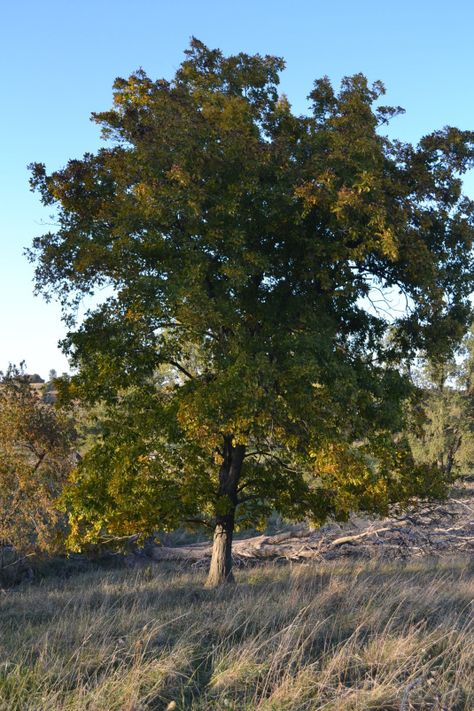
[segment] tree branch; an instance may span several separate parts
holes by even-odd
[[[205,527],[213,531],[214,531],[214,526],[210,523],[201,519],[197,518],[188,518],[183,521],[185,523],[194,523]]]
[[[255,451],[246,453],[244,457],[245,458],[247,458],[253,456],[267,455],[272,456],[270,451],[266,450],[257,450]]]
[[[190,379],[195,379],[195,376],[190,373],[187,369],[177,362],[172,360],[168,360],[170,361],[167,361],[170,365],[176,368],[186,376]]]
[[[38,460],[35,465],[32,471],[32,474],[36,473],[36,472],[42,463],[47,453],[46,449],[40,456],[39,454]]]
[[[250,494],[246,496],[237,500],[237,506],[247,502],[251,500],[254,500],[263,499],[263,496],[260,494]]]

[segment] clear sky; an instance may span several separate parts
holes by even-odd
[[[111,86],[115,76],[127,76],[140,66],[153,78],[172,76],[182,60],[191,35],[227,53],[243,52],[282,55],[288,63],[280,84],[297,113],[306,111],[306,98],[314,79],[326,74],[336,83],[345,75],[362,71],[372,80],[381,79],[387,87],[387,103],[405,107],[407,114],[394,120],[393,133],[405,140],[416,141],[424,134],[448,124],[474,129],[474,4],[469,0],[377,0],[233,0],[41,0],[0,0],[0,34],[1,103],[0,120],[0,369],[25,358],[29,371],[47,375],[50,369],[67,370],[67,362],[56,346],[64,333],[58,306],[33,296],[33,269],[22,254],[35,235],[47,231],[48,211],[40,205],[38,196],[29,192],[27,164],[33,161],[45,162],[49,171],[60,168],[68,159],[99,148],[99,128],[88,120],[90,113],[111,107]],[[466,180],[466,192],[474,197],[474,178]]]

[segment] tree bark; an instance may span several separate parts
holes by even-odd
[[[216,587],[225,583],[234,581],[232,570],[232,543],[235,519],[235,513],[238,501],[237,490],[242,468],[245,451],[245,445],[232,445],[232,435],[226,435],[224,439],[223,452],[223,460],[219,473],[218,508],[214,533],[211,561],[206,586],[211,587]]]

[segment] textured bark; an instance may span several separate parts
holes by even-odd
[[[237,492],[245,451],[244,445],[232,445],[232,436],[224,436],[223,459],[219,473],[218,506],[225,509],[225,513],[217,512],[210,567],[206,587],[215,587],[227,582],[233,582],[232,563],[232,543],[235,519],[235,513],[238,501]]]
[[[216,525],[213,542],[211,560],[207,582],[207,587],[215,587],[225,582],[234,582],[232,570],[232,543],[234,522],[233,517],[228,516],[225,522],[221,518]]]
[[[462,434],[459,434],[453,442],[448,452],[446,465],[444,469],[445,473],[450,477],[455,461],[456,455],[462,443]]]

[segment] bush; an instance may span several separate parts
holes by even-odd
[[[55,409],[41,400],[41,394],[31,387],[30,380],[21,369],[11,366],[6,374],[0,373],[0,545],[4,548],[14,548],[20,557],[34,552],[52,550],[58,547],[60,538],[61,516],[57,506],[58,497],[75,461],[73,446],[75,438],[74,424],[70,415]]]

